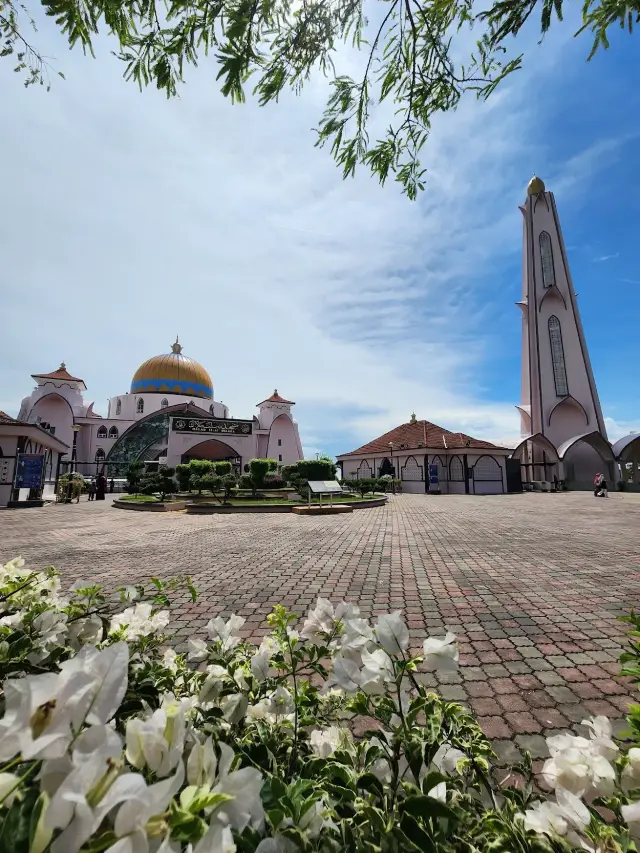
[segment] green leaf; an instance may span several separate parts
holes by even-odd
[[[427,795],[422,794],[409,796],[401,803],[400,808],[402,812],[424,819],[429,818],[444,818],[454,820],[456,819],[456,814],[450,807],[441,801]]]

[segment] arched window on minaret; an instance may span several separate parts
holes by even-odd
[[[569,392],[567,378],[563,345],[561,327],[559,319],[553,314],[549,319],[548,323],[551,353],[556,395],[562,397],[568,396]]]
[[[139,398],[137,402],[137,413],[143,413],[144,411],[144,402],[142,398]]]
[[[163,398],[161,402],[161,408],[165,408],[169,406],[169,404],[168,399],[164,398]]]
[[[122,408],[120,399],[118,399],[116,406],[116,416],[119,416],[121,413],[121,408]]]
[[[545,231],[540,233],[539,242],[540,248],[543,283],[545,288],[552,287],[555,283],[555,274],[553,257],[553,253],[550,235]]]

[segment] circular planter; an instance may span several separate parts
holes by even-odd
[[[195,502],[186,504],[186,514],[222,514],[245,513],[291,513],[294,507],[307,506],[304,502],[277,503],[261,505],[232,505],[226,506],[216,503]],[[387,503],[387,497],[382,495],[371,499],[342,504],[338,503],[333,506],[348,506],[355,510],[381,506]],[[329,506],[328,502],[322,506]]]
[[[113,500],[112,506],[119,509],[153,512],[167,512],[185,510],[185,501],[159,502],[139,502],[119,500]]]

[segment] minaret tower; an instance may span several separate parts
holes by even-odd
[[[591,366],[553,193],[546,191],[543,181],[534,176],[527,187],[527,200],[521,208],[523,215],[523,284],[522,299],[518,304],[522,312],[522,390],[520,407],[523,436],[543,436],[557,451],[567,442],[579,436],[598,432],[606,443],[606,430]],[[545,441],[538,441],[533,461],[537,462],[544,451]]]

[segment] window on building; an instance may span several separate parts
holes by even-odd
[[[137,402],[137,413],[143,413],[144,411],[144,401],[141,397]]]
[[[456,455],[451,458],[450,463],[450,480],[455,482],[464,481],[464,470],[463,463],[460,457]]]
[[[282,446],[282,439],[278,439],[278,446]]]
[[[282,454],[279,454],[278,459],[279,462],[282,462]]]
[[[406,460],[404,465],[402,465],[400,471],[402,481],[423,481],[423,467],[419,465],[414,456],[409,456]]]
[[[121,406],[121,401],[122,400],[118,399],[116,407],[116,416],[118,416],[121,414],[122,404]]]
[[[542,231],[539,238],[543,283],[545,288],[552,287],[555,283],[555,273],[554,268],[553,253],[550,235],[546,231]]]
[[[169,406],[169,404],[168,399],[164,398],[163,398],[161,402],[161,408],[165,408]]]
[[[501,481],[502,477],[502,468],[496,459],[491,456],[485,455],[478,458],[473,467],[473,474],[474,480],[481,481]]]
[[[100,426],[97,432],[97,437],[100,438],[107,438],[107,428],[104,426]]]
[[[118,431],[117,427],[113,426],[109,429],[108,437],[111,439],[117,439],[119,435],[119,431]]]
[[[209,410],[210,414],[214,415],[214,407],[212,403],[209,407]]]
[[[105,452],[103,448],[99,448],[96,450],[95,457],[95,461],[98,462],[104,460],[105,456]]]
[[[561,397],[569,395],[561,328],[559,319],[553,314],[549,319],[548,323],[551,353],[556,395]]]

